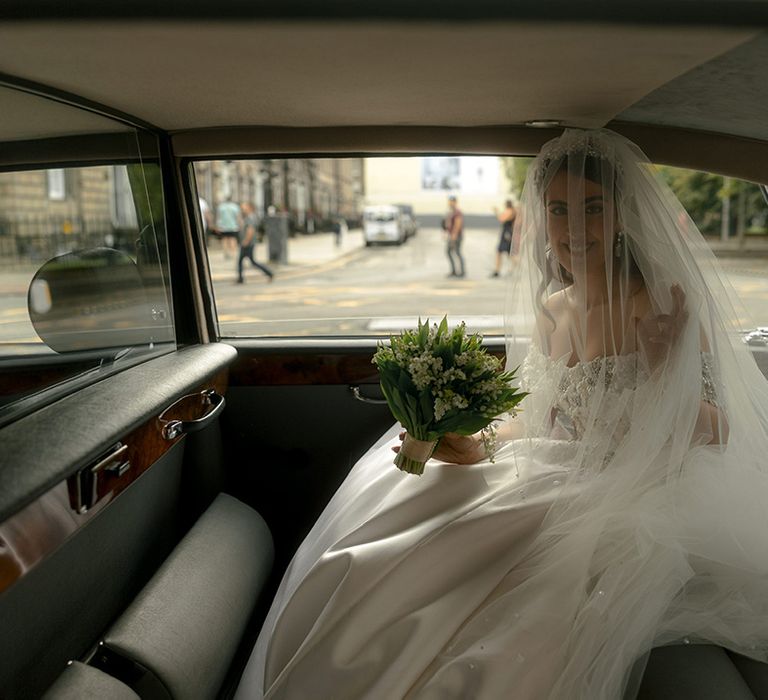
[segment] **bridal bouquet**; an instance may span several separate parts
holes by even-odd
[[[511,386],[515,372],[505,372],[499,360],[482,348],[482,337],[476,334],[467,335],[464,322],[451,331],[445,316],[439,325],[419,322],[417,331],[404,331],[401,335],[391,337],[389,346],[380,343],[373,360],[379,371],[382,391],[394,416],[406,428],[407,434],[394,463],[402,470],[414,474],[422,474],[426,462],[434,451],[441,437],[448,433],[470,435],[489,426],[496,417],[515,408],[527,394]]]

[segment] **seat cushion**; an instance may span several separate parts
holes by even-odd
[[[729,651],[728,654],[734,664],[755,696],[759,700],[768,700],[768,664],[757,661]]]
[[[648,661],[636,700],[755,700],[755,696],[727,653],[720,647],[709,645],[672,645],[653,649],[649,656]]]

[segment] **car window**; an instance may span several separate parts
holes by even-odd
[[[417,324],[418,319],[447,317],[454,322],[465,321],[471,331],[502,336],[506,275],[514,261],[517,243],[508,233],[512,219],[531,158],[431,155],[394,157],[204,161],[195,163],[194,171],[214,286],[221,337],[328,336],[382,336]],[[666,178],[720,259],[755,322],[768,318],[768,228],[766,203],[758,186],[717,175],[659,166],[659,173]],[[459,254],[449,254],[446,227],[455,224],[462,230]]]
[[[768,326],[768,203],[765,188],[755,183],[707,172],[666,166],[657,166],[658,172],[668,183],[715,254],[744,306],[745,314],[740,324],[745,331],[755,325]]]
[[[95,127],[94,114],[81,118],[78,110],[39,98],[38,118],[31,133],[0,132],[9,141],[0,147],[0,321],[0,421],[21,404],[30,405],[30,397],[75,380],[90,377],[173,348],[174,340],[162,186],[156,148],[151,137],[100,117],[98,133],[73,134],[68,131]],[[1,90],[0,104],[14,105],[14,91]],[[48,104],[55,106],[55,119],[44,121]],[[32,96],[23,94],[25,110]]]
[[[284,159],[196,162],[194,168],[215,291],[221,337],[286,336],[381,336],[416,323],[419,317],[464,319],[471,329],[497,335],[503,332],[504,284],[502,278],[493,278],[500,228],[493,208],[501,210],[511,191],[506,165],[501,158],[480,156],[456,156]],[[449,216],[449,195],[457,195],[463,233],[460,254],[466,268],[452,276],[443,223]],[[253,235],[244,228],[249,221],[255,226]],[[259,265],[275,275],[272,279]]]

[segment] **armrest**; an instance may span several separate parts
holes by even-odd
[[[146,669],[154,676],[159,686],[157,695],[182,700],[189,698],[213,698],[219,690],[257,601],[270,573],[274,556],[273,542],[266,523],[254,510],[228,495],[220,494],[188,533],[129,607],[108,632],[104,640],[105,658],[114,655]]]

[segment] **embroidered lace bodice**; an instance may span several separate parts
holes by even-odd
[[[532,345],[521,367],[521,386],[534,397],[538,395],[557,398],[550,406],[549,423],[571,439],[580,439],[588,428],[597,428],[610,441],[617,442],[628,430],[629,413],[634,391],[639,385],[648,379],[648,372],[640,361],[637,353],[615,356],[603,356],[569,366],[563,361],[555,361]],[[712,370],[712,357],[710,353],[702,353],[702,399],[717,406],[716,390]],[[594,400],[596,393],[600,411],[595,409]]]

